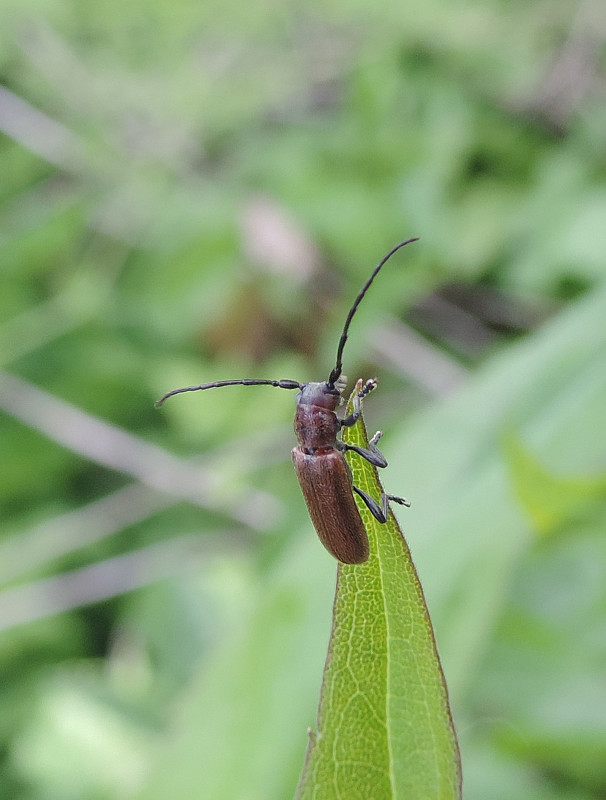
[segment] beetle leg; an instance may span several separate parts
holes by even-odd
[[[376,467],[383,468],[387,466],[387,461],[381,452],[376,448],[368,449],[343,443],[343,447],[338,447],[344,451],[350,451],[355,452]]]
[[[388,465],[386,459],[376,446],[376,444],[383,435],[381,431],[379,431],[370,439],[368,449],[360,447],[356,445],[352,445],[345,443],[339,443],[338,448],[344,451],[351,451],[355,452],[364,458],[376,467],[383,468]]]
[[[410,501],[400,497],[384,493],[382,497],[382,501],[384,504],[385,509],[387,509],[387,501],[390,500],[406,507],[410,507],[411,505]]]
[[[340,420],[341,427],[349,427],[354,425],[359,418],[361,411],[361,400],[369,393],[377,387],[377,379],[368,379],[360,391],[353,397],[353,405],[354,409],[353,413]]]
[[[370,496],[366,492],[353,485],[353,491],[359,495],[366,505],[372,514],[379,522],[383,524],[387,521],[389,508],[388,507],[388,501],[390,500],[410,508],[410,502],[402,498],[383,493],[381,499],[381,506]]]
[[[358,421],[360,414],[360,410],[352,412],[353,413],[344,418],[339,420],[341,427],[349,427],[354,425]]]
[[[387,513],[383,511],[383,508],[371,497],[367,493],[355,486],[353,486],[353,491],[359,495],[374,517],[381,523],[385,523],[387,520]]]
[[[372,391],[377,388],[378,382],[376,378],[368,379],[362,388],[357,394],[358,402],[362,399],[368,394]]]

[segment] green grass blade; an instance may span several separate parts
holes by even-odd
[[[311,733],[306,762],[296,800],[331,800],[335,798],[430,800],[460,798],[460,759],[446,689],[423,592],[402,532],[391,512],[387,524],[381,525],[355,497],[369,536],[371,556],[366,564],[353,566],[339,564],[332,630],[319,705],[317,734]],[[382,490],[375,468],[356,454],[348,455],[355,485],[380,501]],[[343,430],[346,442],[367,448],[368,438],[362,419],[352,428]]]

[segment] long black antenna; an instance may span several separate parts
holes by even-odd
[[[382,259],[364,285],[362,289],[356,298],[348,314],[340,339],[337,351],[336,364],[334,368],[331,372],[327,382],[332,389],[342,373],[342,357],[345,344],[348,338],[348,332],[351,321],[356,312],[358,307],[376,276],[387,261],[401,248],[413,242],[418,241],[418,237],[414,237],[398,244]]]
[[[179,388],[171,391],[166,394],[159,400],[155,404],[156,407],[160,407],[168,397],[182,393],[234,385],[269,385],[290,390],[303,388],[299,382],[290,380],[282,380],[246,379],[240,380],[227,380],[194,386]]]

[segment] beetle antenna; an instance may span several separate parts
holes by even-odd
[[[401,248],[413,242],[418,241],[418,237],[414,237],[398,244],[382,259],[362,288],[349,311],[338,346],[335,367],[331,372],[327,382],[332,389],[342,373],[342,357],[345,344],[348,338],[348,332],[350,324],[361,302],[370,286],[377,275],[386,262]]]
[[[179,388],[171,391],[166,394],[155,403],[155,407],[159,407],[170,397],[182,393],[234,385],[269,385],[290,390],[303,388],[302,384],[296,381],[290,380],[282,380],[246,379],[240,380],[229,380],[216,382],[194,386]]]

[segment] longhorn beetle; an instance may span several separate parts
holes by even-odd
[[[380,504],[361,489],[353,485],[352,475],[343,454],[352,450],[376,467],[387,467],[387,461],[376,446],[383,433],[378,431],[370,440],[368,449],[345,443],[336,437],[342,427],[354,426],[360,416],[362,399],[377,386],[377,380],[358,381],[353,401],[353,413],[343,418],[338,418],[335,411],[343,401],[342,395],[348,379],[342,373],[342,357],[351,321],[371,284],[381,269],[394,253],[418,238],[412,238],[396,245],[379,263],[360,291],[348,313],[338,346],[335,365],[326,382],[312,382],[304,384],[291,380],[246,379],[221,381],[176,389],[167,393],[155,404],[158,408],[169,397],[182,393],[234,385],[269,385],[289,390],[298,389],[294,427],[299,443],[292,451],[294,466],[313,524],[323,545],[339,561],[346,564],[358,564],[367,561],[369,556],[368,536],[353,497],[353,491],[360,497],[374,517],[381,523],[387,522],[389,500],[407,506],[411,505],[405,499],[383,493]]]

